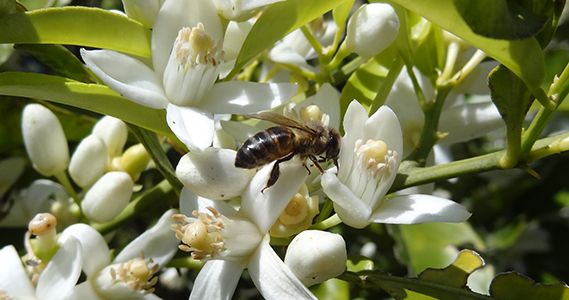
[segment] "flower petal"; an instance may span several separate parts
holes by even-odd
[[[100,271],[100,269],[108,265],[111,261],[109,249],[106,242],[101,234],[90,226],[78,223],[68,227],[63,231],[61,236],[59,239],[59,243],[66,243],[67,239],[73,238],[77,239],[81,245],[83,256],[85,260],[83,263],[83,269],[85,274],[89,276],[94,273]]]
[[[117,256],[112,263],[123,263],[135,258],[139,258],[141,252],[143,250],[145,258],[150,258],[161,267],[164,267],[167,262],[171,259],[178,249],[179,240],[175,236],[170,228],[175,222],[171,217],[178,211],[174,209],[170,209],[163,214],[156,224],[151,228],[147,230],[126,246]]]
[[[70,293],[77,282],[81,273],[83,257],[84,254],[81,250],[81,245],[79,241],[73,237],[69,237],[65,241],[39,276],[36,289],[36,294],[41,300],[61,299],[62,295]]]
[[[464,222],[472,215],[461,205],[451,200],[428,195],[416,195],[405,195],[392,197],[384,199],[379,207],[375,210],[370,219],[370,222],[380,223],[401,224],[415,224],[431,222]]]
[[[35,290],[30,281],[25,270],[20,257],[15,249],[11,244],[0,249],[0,264],[2,267],[0,271],[0,290],[6,291],[8,295],[35,298]]]
[[[349,226],[356,228],[362,228],[368,225],[369,223],[368,219],[372,213],[371,207],[354,194],[349,188],[342,183],[336,175],[330,172],[327,172],[322,175],[322,187],[327,196],[334,202],[334,209],[342,221]]]
[[[290,161],[279,164],[280,171],[280,175],[275,184],[261,193],[261,190],[266,186],[269,175],[273,168],[274,163],[265,166],[255,174],[246,190],[242,196],[242,212],[248,216],[259,228],[260,232],[266,233],[284,210],[292,198],[298,191],[308,176],[307,172],[298,158],[294,158]]]
[[[346,181],[348,176],[351,174],[352,164],[355,161],[354,156],[354,147],[356,140],[363,138],[363,129],[365,124],[368,119],[368,114],[364,107],[357,101],[353,100],[349,105],[344,116],[343,126],[346,133],[341,142],[341,150],[339,160],[339,164],[340,166],[338,176],[342,182]]]
[[[72,292],[68,294],[64,297],[61,299],[68,300],[99,300],[101,299],[97,293],[93,288],[92,283],[87,280],[77,285],[73,288]]]
[[[499,112],[494,104],[488,97],[488,101],[473,103],[469,103],[462,105],[451,107],[442,111],[439,123],[439,132],[448,132],[449,134],[439,141],[442,144],[448,144],[467,141],[477,137],[483,136],[493,130],[504,126],[505,124]]]
[[[262,83],[238,81],[232,81],[228,82],[221,82],[213,85],[212,89],[203,97],[200,108],[210,111],[215,114],[241,114],[255,112],[272,108],[277,106],[288,100],[296,94],[297,90],[296,84],[292,83]]]
[[[182,190],[180,197],[180,212],[185,215],[190,216],[194,210],[201,212],[205,212],[207,211],[206,207],[210,206],[214,208],[219,212],[229,218],[237,217],[237,212],[229,205],[226,202],[222,201],[213,200],[197,196],[192,192],[188,189],[184,187]]]
[[[159,76],[161,80],[176,38],[180,29],[184,27],[191,28],[197,26],[199,21],[203,24],[205,30],[215,42],[222,42],[223,36],[222,25],[215,6],[210,0],[170,0],[164,2],[159,12],[155,21],[152,36],[152,57],[154,69]]]
[[[81,48],[81,55],[89,69],[93,71],[96,75],[112,89],[121,95],[134,102],[147,107],[158,109],[164,109],[169,102],[165,95],[161,82],[154,71],[140,61],[124,54],[109,50],[96,50],[88,51]]]
[[[299,280],[277,255],[266,240],[263,240],[251,258],[248,270],[254,283],[265,299],[317,299]]]
[[[244,268],[242,264],[243,263],[223,260],[211,260],[206,263],[200,271],[194,283],[189,300],[214,299],[231,299],[236,287],[242,272]]]
[[[213,115],[208,111],[191,107],[182,107],[171,104],[168,104],[167,109],[167,121],[170,128],[177,137],[187,146],[190,151],[201,151],[211,145],[213,138],[215,128]]]

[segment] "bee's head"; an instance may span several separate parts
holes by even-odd
[[[341,145],[341,138],[340,134],[337,129],[332,128],[329,133],[329,137],[326,148],[326,160],[330,160],[330,159],[334,160],[334,163],[337,167],[337,158],[339,154]]]

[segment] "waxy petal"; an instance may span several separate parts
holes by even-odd
[[[88,51],[81,48],[81,55],[89,69],[93,71],[96,75],[112,89],[121,95],[130,100],[141,105],[157,109],[164,109],[169,102],[164,93],[161,81],[153,70],[140,61],[124,54],[109,50],[98,50]]]
[[[307,172],[298,158],[294,158],[290,161],[279,164],[281,174],[275,184],[261,193],[261,190],[265,187],[274,163],[265,166],[255,174],[246,190],[242,196],[242,212],[248,216],[259,228],[260,232],[266,233],[284,210],[292,198],[298,191],[308,176]]]
[[[234,81],[222,82],[215,84],[202,100],[199,107],[215,114],[242,114],[266,110],[278,106],[293,97],[297,91],[297,86],[293,83],[271,83],[273,84],[250,82]]]
[[[451,107],[442,111],[439,123],[439,131],[443,133],[448,132],[449,134],[439,141],[442,144],[449,144],[467,141],[485,135],[491,131],[504,126],[505,124],[499,112],[494,104],[488,98],[488,101],[471,103]]]
[[[171,104],[167,105],[167,121],[170,128],[175,135],[187,146],[190,151],[201,151],[211,145],[213,138],[215,128],[213,115],[208,111],[191,107],[182,107]]]
[[[132,259],[139,258],[141,251],[143,251],[145,258],[150,258],[162,268],[169,261],[178,250],[177,246],[179,241],[172,232],[170,228],[175,222],[171,217],[178,212],[174,209],[170,209],[164,213],[155,225],[143,233],[125,247],[114,260],[113,263],[124,263]]]
[[[101,299],[97,293],[93,288],[92,284],[88,281],[84,281],[73,288],[72,292],[68,294],[64,297],[61,299],[68,300],[101,300]]]
[[[387,198],[383,201],[379,207],[375,210],[370,219],[371,222],[379,223],[402,224],[417,224],[431,222],[464,222],[472,215],[461,205],[451,200],[428,195],[403,195]]]
[[[341,153],[339,160],[340,169],[338,175],[340,181],[345,182],[351,173],[352,165],[354,161],[354,147],[356,140],[363,138],[363,129],[368,117],[366,110],[360,103],[355,100],[353,100],[349,105],[344,117],[343,126],[346,133],[341,142]]]
[[[211,260],[206,263],[200,271],[194,283],[192,291],[189,299],[201,300],[204,299],[231,299],[232,297],[244,267],[241,263],[232,261],[218,260]]]
[[[180,197],[180,212],[187,216],[191,216],[192,212],[195,210],[199,212],[205,212],[207,211],[206,207],[210,206],[214,208],[219,212],[229,218],[234,218],[238,216],[238,212],[225,202],[223,201],[213,200],[197,196],[192,192],[188,189],[184,187],[182,190]]]
[[[248,270],[254,283],[265,299],[279,299],[283,300],[290,299],[317,299],[299,280],[277,255],[266,240],[263,240],[254,254],[248,267]]]
[[[215,5],[209,0],[169,0],[164,3],[161,8],[155,21],[152,36],[152,57],[154,69],[158,75],[161,81],[173,47],[175,39],[178,35],[179,30],[185,27],[191,28],[197,26],[198,22],[202,23],[206,32],[208,33],[214,42],[222,42],[223,36],[222,26]]]
[[[333,200],[335,211],[343,222],[348,225],[355,228],[362,228],[366,226],[370,223],[369,218],[372,213],[371,207],[354,194],[351,190],[340,181],[336,175],[330,172],[326,172],[322,177],[322,186],[323,190],[329,198]]]
[[[73,237],[69,237],[61,246],[46,267],[39,276],[36,291],[37,298],[43,300],[61,299],[62,296],[70,293],[77,282],[81,273],[84,252],[81,251],[81,245],[79,241]]]
[[[60,243],[64,243],[69,239],[75,238],[81,244],[83,256],[85,260],[83,263],[83,269],[86,275],[90,276],[92,274],[99,271],[111,262],[110,252],[106,242],[101,234],[90,226],[79,223],[68,227],[63,231],[59,241]]]
[[[16,250],[11,244],[0,249],[0,266],[3,266],[0,270],[0,290],[6,291],[8,294],[13,296],[35,298],[35,290],[30,281],[22,263],[21,259]]]

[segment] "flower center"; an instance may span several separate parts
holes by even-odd
[[[285,225],[291,225],[296,224],[303,221],[308,214],[308,206],[307,201],[305,197],[298,192],[291,200],[283,212],[279,217],[280,222]]]
[[[197,218],[188,217],[182,214],[177,214],[173,216],[174,219],[186,225],[176,224],[171,227],[176,233],[176,237],[184,243],[178,246],[180,249],[187,252],[191,252],[192,258],[200,260],[210,258],[214,258],[220,251],[224,250],[224,237],[220,232],[224,227],[223,215],[218,212],[214,207],[206,207],[212,214],[203,213],[193,210],[192,215]]]
[[[387,144],[380,140],[368,140],[364,145],[361,139],[358,139],[355,144],[355,150],[358,162],[362,168],[367,170],[372,177],[379,180],[384,176],[389,177],[395,168],[396,167],[398,154],[397,151],[389,150]]]
[[[152,267],[148,266],[153,263],[153,259],[144,260],[144,255],[142,251],[140,258],[133,259],[125,263],[121,263],[117,265],[109,266],[108,269],[112,285],[116,285],[122,283],[129,287],[134,291],[141,291],[145,294],[149,294],[155,291],[153,287],[157,282],[158,278],[153,276],[157,271],[159,267],[156,263]],[[107,284],[103,285],[107,287]]]
[[[300,109],[300,118],[303,119],[307,120],[309,119],[320,120],[322,116],[322,112],[317,105],[311,105]]]
[[[191,28],[185,27],[180,30],[174,44],[174,51],[176,60],[184,69],[185,72],[190,68],[192,68],[199,64],[209,64],[213,66],[217,66],[223,58],[224,53],[221,48],[221,41],[215,42],[205,30],[202,23],[198,23],[196,27]]]

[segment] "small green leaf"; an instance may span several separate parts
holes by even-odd
[[[358,272],[368,270],[373,270],[374,266],[374,264],[372,260],[362,255],[348,255],[347,268],[347,270],[355,272]]]
[[[336,24],[342,31],[355,0],[351,0],[343,3],[334,8],[332,14],[333,12],[333,17]]]
[[[232,71],[226,78],[230,79],[245,65],[259,54],[267,49],[284,36],[296,29],[297,29],[348,0],[287,0],[270,5],[255,23],[243,44],[235,63],[235,67]]]
[[[493,298],[501,300],[535,299],[544,300],[565,300],[569,299],[569,288],[566,284],[562,283],[550,285],[546,285],[536,284],[533,280],[514,271],[514,272],[503,273],[495,277],[490,287],[490,294]]]
[[[10,14],[0,18],[0,43],[39,44],[67,44],[109,49],[129,54],[151,58],[150,42],[151,38],[151,30],[139,23],[125,16],[98,8],[76,7],[64,7],[43,9],[21,13]]]
[[[468,276],[477,269],[484,266],[484,262],[480,255],[473,251],[467,250],[463,250],[458,255],[455,261],[447,267],[443,269],[435,269],[429,268],[424,271],[418,276],[420,280],[443,284],[446,286],[461,288],[466,286]]]
[[[455,6],[462,17],[474,33],[490,38],[508,40],[518,40],[528,38],[537,34],[544,26],[548,19],[547,17],[539,16],[525,9],[514,1],[498,0],[479,0],[475,1],[465,0],[453,0]]]
[[[121,96],[106,86],[97,84],[87,84],[56,76],[32,73],[6,72],[0,74],[0,95],[6,95],[22,97],[42,99],[81,108],[102,114],[110,115],[121,119],[125,121],[169,137],[175,138],[166,123],[165,114],[165,110],[152,109],[135,103]]]
[[[334,278],[326,281],[321,284],[317,285],[315,288],[311,288],[312,292],[318,299],[323,300],[346,300],[350,299],[349,287],[349,283],[345,281]]]
[[[83,63],[73,54],[66,48],[60,45],[54,45],[48,44],[44,45],[40,44],[18,44],[14,45],[15,49],[27,52],[31,54],[44,64],[52,69],[56,73],[61,76],[83,82],[87,82],[91,81],[90,73]]]
[[[531,90],[538,89],[541,85],[544,79],[545,73],[544,60],[541,48],[539,44],[535,38],[529,38],[521,40],[512,41],[491,39],[475,34],[462,19],[456,8],[451,0],[424,0],[420,1],[410,0],[393,0],[393,2],[401,5],[417,14],[421,15],[434,24],[452,33],[485,52],[487,54],[503,64],[524,81]]]

